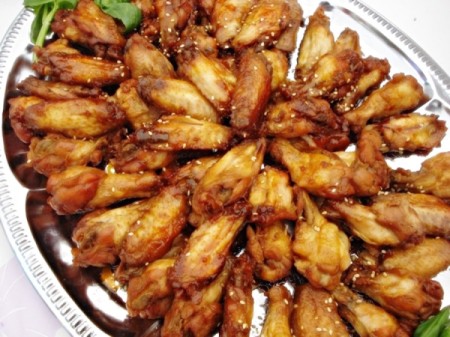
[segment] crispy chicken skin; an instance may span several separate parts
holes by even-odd
[[[220,337],[248,337],[250,333],[251,324],[253,316],[253,305],[254,301],[252,296],[253,284],[253,263],[250,257],[244,253],[233,260],[233,265],[230,277],[226,284],[224,298],[223,320],[220,329]]]
[[[278,220],[296,220],[297,216],[296,212],[296,208],[294,204],[294,195],[289,176],[286,172],[270,166],[265,166],[262,172],[254,180],[250,190],[248,200],[252,207],[251,220],[259,224],[268,225]]]
[[[216,151],[228,148],[232,140],[233,134],[231,128],[215,123],[184,116],[171,115],[169,116],[163,116],[154,124],[138,130],[129,137],[136,143],[140,142],[146,149],[167,151],[176,150],[211,150]]]
[[[287,289],[282,285],[274,285],[267,291],[268,301],[268,305],[266,317],[261,332],[261,336],[268,337],[292,337],[289,321],[293,305],[293,300],[291,295]]]
[[[271,92],[272,72],[271,66],[263,55],[250,50],[243,53],[239,62],[236,88],[232,96],[231,103],[231,117],[230,124],[236,131],[244,136],[257,134],[260,128],[263,115],[266,105],[269,100]]]
[[[384,195],[380,195],[373,198],[370,206],[342,201],[329,201],[330,205],[345,221],[353,233],[367,243],[378,246],[387,245],[395,246],[423,239],[425,235],[434,236],[438,236],[446,238],[450,237],[450,226],[448,226],[450,214],[450,207],[440,199],[431,195],[403,193],[392,193]]]
[[[81,218],[77,223],[72,234],[72,239],[76,246],[74,253],[74,263],[79,266],[106,266],[117,261],[122,245],[131,226],[148,211],[151,204],[149,199],[144,199],[131,204],[111,209],[101,209],[88,213]]]
[[[233,91],[236,85],[236,77],[233,72],[229,69],[217,58],[206,55],[194,46],[193,48],[185,49],[180,52],[177,57],[178,70],[177,71],[179,75],[193,83],[208,100],[219,112],[228,111]]]
[[[342,319],[338,313],[337,304],[329,292],[323,289],[314,287],[307,283],[295,287],[294,296],[294,304],[292,313],[290,319],[293,335],[297,337],[321,337],[325,334],[329,334],[330,336],[351,337]]]
[[[120,58],[121,53],[126,41],[122,33],[122,28],[118,26],[113,18],[105,13],[95,4],[93,0],[80,0],[74,10],[59,10],[56,14],[51,27],[53,31],[61,37],[91,49],[98,57]]]
[[[216,0],[214,6],[210,19],[211,20],[212,30],[214,31],[217,42],[221,47],[225,48],[229,47],[230,41],[238,34],[241,29],[243,21],[245,17],[252,7],[257,1],[255,0]]]
[[[365,300],[359,295],[343,285],[339,285],[332,293],[333,298],[339,303],[339,312],[341,316],[351,324],[360,337],[370,337],[374,336],[379,337],[407,337],[411,335],[408,332],[404,330],[395,317],[380,307]]]
[[[391,172],[391,177],[395,189],[401,191],[409,191],[417,193],[428,193],[444,199],[450,199],[450,152],[442,152],[428,159],[423,162],[419,171],[415,172],[404,169],[397,169]]]
[[[359,132],[369,121],[397,115],[403,112],[417,108],[422,103],[426,100],[422,87],[414,77],[400,73],[394,75],[391,80],[381,87],[369,94],[369,95],[360,106],[344,114],[345,119],[347,120],[355,132]]]
[[[286,27],[279,37],[275,43],[276,49],[286,52],[290,52],[294,51],[297,45],[297,35],[299,28],[302,23],[303,19],[303,11],[300,4],[297,0],[287,0],[286,2],[288,6],[288,13]]]
[[[97,165],[102,161],[108,140],[104,137],[92,140],[81,140],[69,138],[54,134],[49,134],[43,138],[33,137],[31,140],[29,150],[27,154],[27,164],[31,166],[38,172],[46,176],[63,171],[70,166]]]
[[[53,81],[43,80],[33,76],[29,76],[18,84],[18,88],[24,95],[31,96],[36,96],[48,100],[54,100],[67,99],[91,97],[103,96],[102,90],[99,88],[94,88],[77,85],[72,85],[65,83]]]
[[[201,25],[203,26],[194,25],[190,25],[184,29],[182,33],[175,52],[178,54],[181,54],[186,51],[194,49],[199,51],[206,56],[217,58],[219,54],[219,50],[217,41],[215,37],[210,35],[211,26]]]
[[[186,289],[190,294],[193,290],[206,282],[212,279],[220,272],[224,265],[227,257],[230,253],[230,248],[245,220],[245,214],[219,214],[207,220],[194,230],[188,241],[186,247],[177,259],[171,274],[171,280],[174,287]]]
[[[33,135],[45,132],[50,133],[57,133],[69,137],[73,137],[78,139],[98,137],[123,125],[125,120],[125,115],[116,105],[103,99],[97,98],[79,98],[67,100],[50,101],[46,101],[40,98],[32,96],[27,97],[23,96],[8,100],[10,107],[9,114],[12,126],[20,140],[29,144]]]
[[[440,272],[446,270],[450,265],[450,244],[449,240],[441,238],[426,238],[415,245],[403,248],[395,248],[388,250],[386,254],[383,255],[381,265],[381,270],[402,270],[412,275],[416,275],[425,279],[429,279],[435,276]]]
[[[265,49],[260,52],[266,59],[270,66],[272,70],[271,85],[271,90],[273,91],[279,88],[286,80],[288,74],[289,68],[289,61],[285,53],[275,48],[270,50]]]
[[[161,337],[183,337],[188,336],[205,337],[210,336],[211,332],[216,328],[222,316],[223,310],[221,301],[223,297],[224,290],[230,276],[232,264],[231,258],[228,258],[222,270],[216,278],[209,284],[199,289],[191,296],[180,290],[176,291],[173,303],[169,310],[165,316],[163,326],[161,330]]]
[[[429,152],[434,148],[439,146],[446,133],[447,129],[444,121],[438,119],[437,115],[424,115],[417,113],[411,113],[407,114],[394,116],[384,121],[370,126],[377,130],[380,134],[383,140],[382,152]]]
[[[124,62],[130,70],[132,78],[137,79],[142,76],[151,76],[157,78],[171,78],[175,77],[175,72],[173,66],[166,56],[147,39],[143,36],[136,33],[127,39],[124,52]]]
[[[269,151],[274,159],[283,164],[288,170],[293,181],[297,185],[314,195],[335,199],[340,199],[347,196],[355,194],[355,189],[351,182],[353,174],[351,168],[334,153],[324,151],[302,152],[296,149],[288,140],[277,138],[270,144]]]
[[[349,268],[349,272],[346,276],[344,282],[357,291],[365,294],[375,301],[388,311],[396,315],[416,322],[427,319],[430,315],[435,314],[439,311],[443,295],[443,290],[440,284],[435,281],[418,277],[413,274],[399,270],[392,270],[381,272],[376,271],[370,268],[359,267],[354,265]]]
[[[296,68],[296,77],[301,79],[309,73],[319,58],[333,50],[334,46],[334,36],[330,29],[330,20],[325,14],[323,7],[319,6],[312,16],[310,16],[304,35],[300,45]]]
[[[162,318],[168,311],[172,303],[174,292],[168,277],[169,273],[175,262],[175,258],[161,258],[149,264],[140,275],[131,278],[128,283],[127,288],[127,301],[126,306],[129,314],[133,317],[138,317],[152,319]]]
[[[96,168],[84,166],[72,166],[61,172],[50,175],[47,182],[47,191],[50,195],[48,202],[57,214],[71,214],[83,212],[105,207],[122,200],[133,198],[143,198],[151,196],[156,188],[160,185],[160,178],[153,172],[148,172],[140,174],[107,174],[103,170]]]
[[[347,27],[340,34],[336,40],[333,49],[334,52],[339,52],[345,50],[351,50],[355,52],[360,55],[362,55],[359,37],[359,34],[355,31]]]
[[[174,186],[169,186],[162,189],[160,193],[151,199],[151,204],[148,211],[137,221],[132,225],[123,245],[123,247],[120,253],[121,263],[127,266],[143,266],[145,263],[154,261],[160,258],[169,251],[175,238],[179,235],[187,223],[188,205],[187,197],[183,188]]]
[[[218,122],[218,114],[216,110],[194,85],[187,81],[179,79],[161,78],[154,78],[149,76],[145,76],[138,79],[138,91],[144,101],[161,109],[167,113],[187,116],[211,122]]]
[[[255,231],[251,226],[246,227],[247,241],[246,249],[255,262],[255,275],[261,279],[270,282],[275,282],[281,280],[289,274],[293,265],[292,247],[291,237],[288,231],[287,225],[279,221],[269,224],[256,226]]]
[[[266,139],[258,139],[256,140],[247,140],[236,146],[223,155],[220,160],[211,167],[197,185],[192,198],[192,208],[197,214],[208,213],[213,213],[237,201],[248,193],[252,183],[259,172],[263,161],[266,147]]]
[[[329,290],[334,289],[339,283],[343,272],[347,269],[351,262],[350,257],[350,243],[348,238],[344,232],[340,230],[338,226],[328,221],[320,212],[317,206],[305,192],[298,192],[298,199],[303,198],[299,202],[303,203],[304,213],[304,220],[299,219],[295,226],[294,240],[292,247],[294,258],[294,264],[297,270],[306,277],[311,284],[316,287],[322,287]]]
[[[287,101],[278,103],[268,108],[264,121],[262,132],[267,135],[276,136],[284,138],[295,138],[310,134],[318,134],[327,130],[334,131],[341,129],[342,125],[342,121],[334,114],[328,102],[324,99],[309,97],[300,97]]]

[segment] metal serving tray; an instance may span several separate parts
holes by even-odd
[[[44,190],[45,180],[31,169],[25,166],[27,146],[18,141],[9,125],[7,99],[16,95],[15,85],[30,74],[31,50],[28,31],[34,16],[30,11],[22,10],[8,31],[0,45],[0,97],[4,97],[0,156],[0,221],[13,248],[25,272],[41,296],[66,329],[74,336],[153,336],[158,323],[128,317],[121,298],[108,292],[99,281],[98,270],[77,268],[72,263],[70,234],[77,217],[57,217],[46,203],[47,196]],[[347,26],[359,32],[362,50],[365,54],[388,59],[391,64],[391,74],[402,72],[413,75],[423,86],[430,100],[418,111],[437,114],[450,126],[450,79],[445,73],[427,54],[424,50],[381,16],[357,0],[334,0],[327,2],[310,0],[301,2],[305,17],[312,14],[319,4],[324,5],[331,20],[331,27],[336,36]],[[417,170],[426,157],[412,156],[407,158],[398,158],[388,161],[391,168],[401,167]],[[450,271],[446,270],[437,277],[446,291],[444,305],[450,304]],[[450,132],[439,147],[428,155],[450,150]],[[259,296],[260,300],[254,316],[262,309],[263,299]],[[299,33],[299,40],[304,32],[303,28]],[[251,334],[257,334],[257,328]]]

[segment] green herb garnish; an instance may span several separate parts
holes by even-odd
[[[448,326],[449,320],[450,311],[450,307],[445,307],[436,315],[431,317],[425,321],[420,324],[415,331],[413,337],[440,337],[444,331],[445,327]]]
[[[130,0],[93,0],[102,10],[104,12],[112,17],[121,21],[125,27],[125,32],[128,32],[136,28],[140,23],[142,18],[142,14],[139,8],[133,4],[130,3]]]
[[[74,9],[78,1],[79,0],[24,0],[24,6],[29,9],[33,11],[35,15],[34,19],[32,23],[30,35],[31,41],[37,46],[43,46],[46,37],[49,32],[51,24],[56,13],[60,9]]]

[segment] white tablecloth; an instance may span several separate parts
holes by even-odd
[[[23,272],[6,239],[3,230],[0,228],[0,337],[65,337],[69,336],[43,302]],[[403,1],[381,0],[366,0],[367,4],[394,24],[425,49],[446,72],[450,75],[450,22],[449,18],[450,4],[449,0],[430,0],[426,1],[420,0]],[[0,36],[4,35],[13,20],[21,8],[21,0],[0,0]]]

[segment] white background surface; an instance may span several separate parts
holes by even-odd
[[[39,297],[21,269],[9,246],[2,229],[0,229],[0,337],[64,337],[69,336],[52,315],[44,303]],[[449,75],[450,73],[450,0],[412,0],[408,1],[392,0],[365,0],[366,3],[420,45]],[[0,0],[0,36],[3,36],[22,6],[22,0]]]

